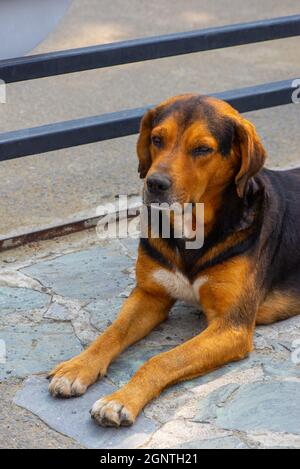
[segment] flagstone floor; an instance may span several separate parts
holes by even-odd
[[[1,253],[0,260],[0,447],[5,448],[81,448],[295,448],[300,448],[300,377],[299,354],[295,349],[300,343],[300,317],[271,326],[258,328],[255,335],[255,351],[248,359],[225,367],[205,377],[181,384],[170,389],[146,408],[133,427],[126,429],[104,429],[96,426],[90,419],[89,410],[94,401],[125,383],[145,360],[190,338],[205,328],[205,322],[199,311],[182,304],[175,306],[168,320],[145,339],[132,347],[113,363],[103,381],[96,384],[80,399],[56,400],[48,396],[46,374],[55,364],[76,355],[112,322],[134,283],[134,268],[137,240],[99,241],[93,229],[85,232]]]

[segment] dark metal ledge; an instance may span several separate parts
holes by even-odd
[[[105,224],[110,216],[113,221],[120,221],[125,218],[130,219],[138,215],[142,206],[142,202],[141,198],[135,197],[128,201],[128,208],[120,209],[116,203],[113,209],[107,211],[106,215],[98,215],[96,210],[87,211],[79,216],[75,216],[69,219],[59,220],[47,226],[41,226],[35,229],[28,228],[23,231],[16,231],[0,237],[0,253],[7,250],[16,248],[24,245],[47,240],[57,237],[65,236],[85,230],[95,228],[99,225],[105,225]]]

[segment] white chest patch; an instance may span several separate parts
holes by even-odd
[[[165,288],[165,289],[172,298],[194,304],[199,304],[200,300],[200,288],[208,281],[208,277],[205,276],[197,278],[193,284],[179,271],[171,272],[165,269],[159,269],[154,272],[153,276],[155,281]]]

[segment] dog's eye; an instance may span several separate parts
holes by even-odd
[[[155,147],[160,148],[163,146],[163,141],[161,137],[157,136],[153,136],[151,140],[152,140],[152,143]]]
[[[191,152],[193,156],[204,156],[209,154],[213,151],[212,148],[211,148],[207,146],[201,146],[194,148]]]

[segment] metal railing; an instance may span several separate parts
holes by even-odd
[[[300,35],[300,15],[285,17],[176,34],[160,36],[91,47],[70,50],[0,61],[0,79],[7,83],[22,81],[111,66],[211,50],[216,49],[291,37]],[[130,135],[137,132],[141,118],[148,107],[73,120],[0,134],[0,161],[12,159],[95,142]],[[261,109],[292,103],[293,79],[285,81],[265,84],[253,87],[213,94],[218,97],[229,102],[241,112]]]
[[[29,80],[57,75],[144,61],[205,51],[292,37],[300,35],[300,15],[291,16],[212,28],[127,41],[51,53],[0,61],[0,77],[7,83]]]

